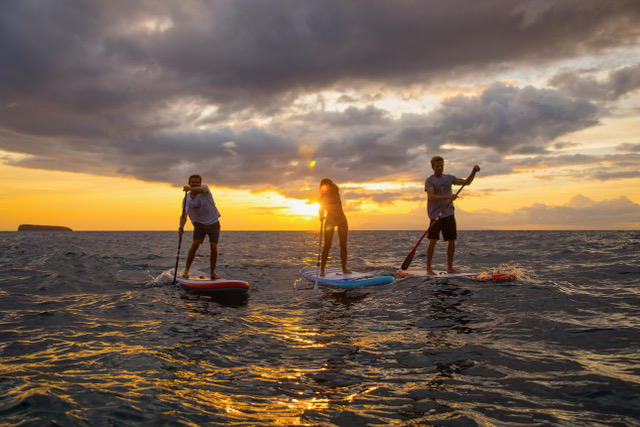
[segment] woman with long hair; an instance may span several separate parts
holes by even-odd
[[[324,244],[321,257],[321,262],[320,277],[325,276],[325,268],[336,227],[337,227],[340,246],[340,255],[342,272],[348,274],[352,272],[347,269],[347,248],[348,226],[347,219],[343,211],[338,187],[330,178],[325,178],[321,180],[319,189],[320,195],[318,201],[320,206],[319,211],[319,218],[321,222],[325,220],[324,233]]]

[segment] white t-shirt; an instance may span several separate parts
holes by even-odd
[[[207,193],[201,194],[197,194],[193,199],[190,194],[186,194],[187,202],[185,208],[185,213],[187,213],[192,223],[197,222],[204,225],[210,225],[216,223],[219,219],[221,215],[216,207],[215,202],[207,185],[200,185],[207,189]]]

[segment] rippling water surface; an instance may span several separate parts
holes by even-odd
[[[192,295],[172,286],[166,272],[174,266],[177,242],[176,232],[0,232],[0,425],[235,425],[239,426],[498,425],[640,425],[640,232],[531,232],[461,231],[455,265],[464,270],[518,269],[524,276],[517,282],[499,284],[479,283],[463,279],[444,281],[413,278],[378,287],[358,290],[306,289],[297,272],[304,265],[316,265],[317,235],[310,232],[222,232],[219,274],[248,281],[253,286],[247,299],[221,299]],[[394,273],[422,233],[387,231],[350,233],[350,266],[356,270]],[[208,247],[202,247],[194,266],[207,270]],[[423,245],[412,264],[425,266]],[[444,245],[439,244],[435,262],[444,264]]]

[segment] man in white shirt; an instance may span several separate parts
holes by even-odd
[[[184,223],[186,222],[186,215],[188,215],[194,227],[192,244],[189,250],[183,275],[184,278],[189,278],[189,270],[193,262],[198,249],[200,245],[208,235],[210,242],[210,274],[212,279],[218,279],[222,278],[215,272],[217,262],[218,250],[218,243],[220,231],[220,214],[210,191],[207,185],[202,184],[202,177],[199,175],[193,175],[189,177],[189,185],[183,187],[185,193],[185,213],[181,220],[180,234],[182,235]]]

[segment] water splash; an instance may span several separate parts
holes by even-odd
[[[504,281],[523,280],[528,281],[532,281],[535,275],[533,271],[522,266],[518,263],[505,263],[490,271],[484,271],[477,275],[477,279],[486,280],[492,277],[505,275]]]
[[[165,286],[173,283],[174,268],[164,271],[154,278],[153,277],[145,283],[144,287],[147,288],[157,287],[161,286]]]

